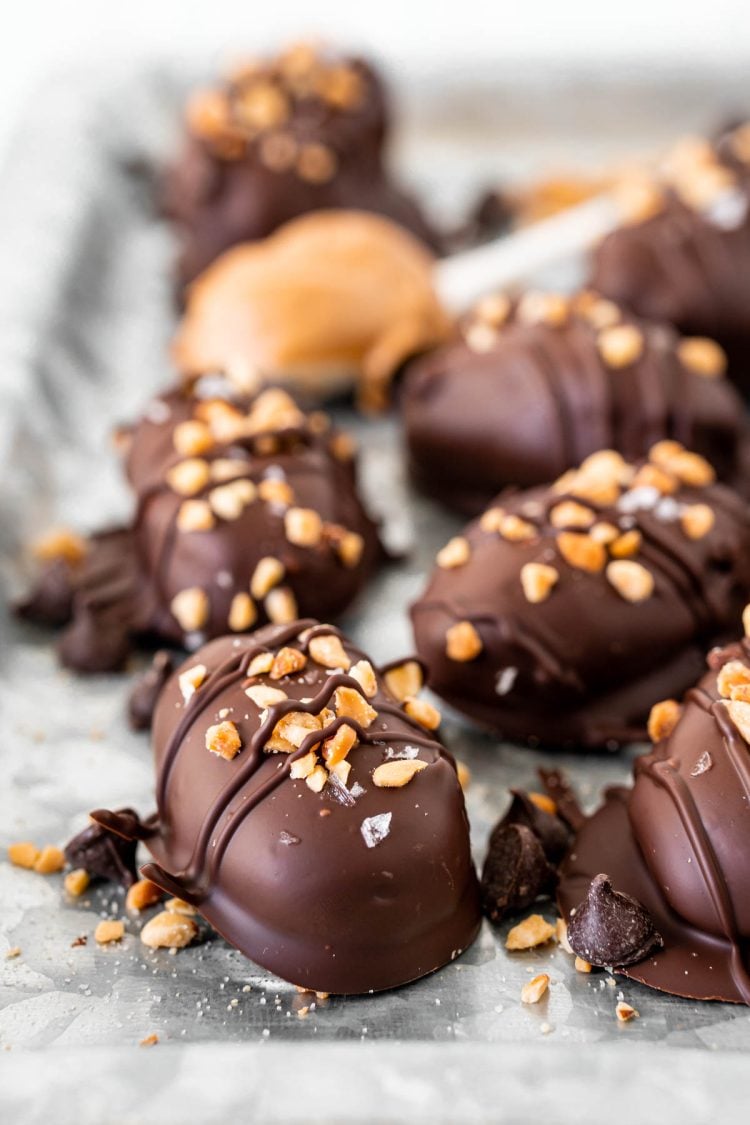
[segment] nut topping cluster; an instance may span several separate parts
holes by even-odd
[[[378,673],[367,659],[351,660],[339,633],[328,625],[305,629],[293,643],[282,644],[276,651],[260,651],[249,661],[243,686],[244,694],[257,707],[259,728],[264,729],[262,748],[266,754],[290,754],[289,777],[302,781],[315,792],[321,792],[328,784],[347,789],[351,767],[350,756],[379,717],[379,711],[373,703],[380,689],[401,707],[402,714],[416,726],[427,731],[436,731],[442,717],[435,707],[417,697],[424,681],[419,663],[411,660]],[[286,691],[283,682],[307,675],[311,665],[346,678],[332,682],[325,705],[318,713],[288,705],[295,697]],[[409,753],[388,750],[386,759],[371,772],[375,787],[400,788],[410,783],[429,763],[416,757],[416,748],[407,748]],[[231,762],[248,744],[236,722],[228,718],[229,710],[222,709],[205,731],[206,750]],[[179,675],[179,686],[187,707],[207,682],[205,665],[195,663]],[[319,673],[310,680],[312,690],[326,683]],[[300,702],[307,705],[312,699],[304,697]]]

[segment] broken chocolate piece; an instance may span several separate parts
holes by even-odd
[[[556,880],[555,870],[548,862],[541,842],[531,829],[524,824],[500,822],[492,833],[481,877],[481,885],[483,912],[493,923],[498,923],[508,914],[524,909],[533,903],[540,895],[550,893],[554,888]]]
[[[19,617],[37,624],[55,628],[63,626],[69,621],[72,612],[73,592],[70,563],[62,558],[55,558],[44,565],[34,587],[26,599],[16,604],[15,611]]]
[[[74,869],[82,868],[92,877],[121,884],[127,888],[136,881],[135,860],[137,841],[126,839],[109,831],[98,823],[92,823],[69,841],[64,850],[67,863]],[[135,811],[129,808],[119,809],[117,816],[134,825],[141,823]]]
[[[150,728],[153,714],[160,692],[174,670],[175,662],[173,655],[165,650],[160,650],[154,656],[150,667],[137,681],[130,694],[128,702],[128,717],[131,728],[135,730],[146,730]]]
[[[624,966],[640,962],[651,952],[662,947],[663,940],[655,928],[651,916],[641,903],[629,895],[614,890],[607,875],[599,874],[591,882],[586,900],[571,915],[568,925],[568,941],[574,952],[592,965],[612,967]]]

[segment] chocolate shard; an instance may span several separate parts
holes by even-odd
[[[128,624],[121,616],[92,611],[87,606],[78,606],[74,605],[74,615],[72,621],[63,634],[58,647],[61,662],[67,667],[83,673],[107,673],[120,671],[125,667],[131,648]]]
[[[511,788],[512,802],[501,823],[505,825],[521,825],[527,827],[538,839],[548,861],[555,866],[560,862],[567,851],[570,835],[568,828],[561,818],[541,807],[524,791]]]
[[[135,857],[137,844],[136,840],[129,841],[96,823],[92,823],[69,841],[64,850],[67,863],[72,867],[85,869],[91,877],[117,883],[128,887],[136,881]],[[136,824],[140,820],[133,809],[124,808],[117,811],[119,816]]]
[[[526,824],[500,822],[493,831],[481,876],[481,888],[483,912],[494,923],[499,923],[506,915],[526,908],[540,896],[552,892],[556,882],[556,870],[548,863],[541,841]]]
[[[634,964],[644,959],[653,951],[663,946],[662,937],[656,930],[651,916],[641,903],[629,895],[614,890],[607,874],[599,874],[591,882],[586,900],[572,913],[568,925],[568,941],[576,954],[595,966],[619,967]]]
[[[159,650],[154,656],[150,667],[138,680],[130,693],[128,701],[128,718],[131,728],[135,730],[146,730],[150,728],[154,711],[160,692],[176,667],[174,656],[166,650]]]
[[[23,619],[42,625],[55,628],[65,625],[71,618],[73,603],[73,589],[70,564],[62,558],[56,558],[45,565],[27,597],[14,606],[16,614]]]

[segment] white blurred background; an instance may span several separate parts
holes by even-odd
[[[0,46],[0,158],[27,99],[38,89],[55,96],[44,78],[62,75],[70,66],[114,64],[157,56],[182,60],[190,56],[211,64],[259,45],[273,46],[286,39],[317,35],[385,57],[395,70],[421,76],[442,72],[486,71],[505,62],[527,65],[541,76],[546,66],[609,72],[634,68],[643,75],[662,68],[737,68],[750,60],[750,3],[746,0],[630,0],[615,4],[594,0],[467,0],[378,0],[374,4],[355,0],[161,0],[131,0],[123,5],[99,0],[6,0]]]

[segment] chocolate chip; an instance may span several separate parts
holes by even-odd
[[[91,824],[70,840],[65,848],[65,858],[72,868],[84,868],[91,877],[119,883],[128,888],[136,880],[135,856],[137,844],[136,840],[129,841],[109,831],[98,824]],[[127,808],[118,810],[120,818],[132,818],[135,824],[141,823],[134,810]]]
[[[508,824],[501,822],[493,831],[482,873],[481,884],[483,911],[491,921],[497,923],[507,914],[521,910],[532,904],[539,895],[550,893],[556,882],[556,873],[547,861],[542,844],[529,827],[523,824]]]
[[[16,604],[15,611],[18,616],[26,620],[49,627],[61,627],[71,619],[73,594],[70,563],[61,558],[57,558],[45,565],[35,585],[26,599]]]
[[[570,834],[566,824],[557,816],[539,807],[524,791],[511,789],[512,802],[501,823],[523,825],[530,829],[540,842],[547,860],[554,865],[559,864],[568,849]]]
[[[586,901],[579,906],[568,921],[568,940],[574,953],[596,966],[626,966],[642,960],[652,951],[663,946],[663,940],[656,930],[651,916],[641,903],[629,895],[613,890],[607,874],[599,874],[591,882]]]
[[[162,689],[174,669],[174,656],[165,650],[160,650],[154,656],[150,667],[137,681],[130,694],[128,701],[128,718],[130,726],[136,730],[146,730],[150,728],[156,704]]]

